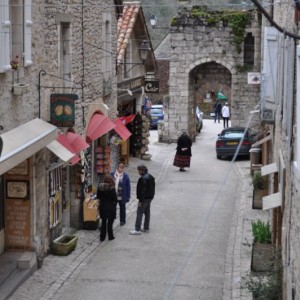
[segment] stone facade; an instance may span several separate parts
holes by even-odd
[[[283,234],[279,241],[276,237],[275,242],[282,246],[283,284],[283,299],[298,299],[300,292],[300,254],[299,247],[300,243],[299,232],[299,216],[300,206],[299,202],[300,196],[299,166],[296,162],[299,158],[299,149],[297,150],[300,138],[297,127],[299,120],[299,109],[296,108],[299,104],[299,87],[297,75],[292,70],[296,60],[296,65],[295,69],[299,68],[299,59],[293,49],[288,55],[288,60],[285,60],[285,51],[288,51],[287,45],[291,43],[294,50],[294,44],[299,43],[300,33],[298,28],[300,11],[297,7],[292,6],[287,3],[280,5],[274,5],[273,11],[274,21],[283,29],[295,35],[294,39],[281,33],[279,34],[278,45],[279,49],[286,49],[283,51],[279,51],[277,61],[273,63],[280,65],[283,60],[286,68],[290,61],[291,65],[288,69],[281,69],[279,76],[280,80],[278,85],[275,124],[269,128],[274,135],[273,144],[272,162],[276,162],[278,166],[279,187],[282,197],[282,206],[272,211],[273,215],[282,214],[282,224],[280,224],[279,232]],[[292,102],[290,108],[286,104],[286,99],[290,92],[290,96],[287,100]],[[284,82],[291,82],[290,86],[285,85]],[[263,25],[270,26],[267,21]],[[291,135],[287,128],[291,128]],[[283,182],[283,190],[280,189]]]
[[[255,85],[249,85],[247,82],[247,76],[248,72],[258,72],[260,68],[260,42],[261,34],[257,15],[253,12],[252,22],[245,28],[245,35],[250,32],[255,39],[254,48],[254,62],[250,69],[243,68],[244,64],[244,54],[243,49],[239,52],[233,42],[234,34],[231,28],[225,24],[217,24],[213,25],[195,23],[191,17],[182,18],[180,24],[172,26],[169,36],[169,52],[168,56],[170,61],[169,88],[169,101],[166,106],[165,113],[163,136],[163,140],[168,141],[175,141],[182,130],[186,130],[194,139],[196,134],[194,113],[197,95],[197,89],[202,86],[212,86],[211,79],[214,82],[219,81],[216,75],[214,79],[214,73],[217,67],[224,70],[228,75],[225,84],[228,91],[232,125],[246,125],[249,117],[249,113],[259,102],[259,86]],[[165,44],[163,44],[164,49],[155,51],[162,55],[168,53]],[[204,74],[204,65],[208,66],[209,72],[203,82]],[[258,119],[253,122],[256,126]]]
[[[18,70],[8,70],[0,75],[0,115],[1,125],[4,129],[1,133],[7,132],[35,118],[40,118],[46,122],[50,121],[50,93],[73,93],[78,95],[78,100],[75,101],[75,123],[73,130],[85,138],[86,129],[90,118],[95,111],[100,111],[112,118],[116,117],[117,107],[117,79],[116,81],[114,54],[116,50],[116,38],[113,33],[116,32],[116,9],[114,5],[115,1],[105,0],[100,2],[91,0],[82,5],[82,1],[60,1],[55,3],[47,1],[47,5],[41,5],[41,2],[33,0],[31,9],[32,21],[32,35],[31,44],[32,64],[27,66],[21,61]],[[44,255],[50,248],[48,193],[49,188],[48,169],[50,165],[51,152],[45,148],[32,156],[31,200],[31,223],[30,234],[32,242],[32,248],[39,252],[38,255]],[[11,88],[15,82],[28,83],[29,87],[25,94],[15,96]],[[0,254],[5,248],[5,228],[0,229]],[[105,36],[104,28],[108,22],[110,25],[110,32]],[[107,93],[107,87],[103,84],[109,84],[109,90]],[[60,128],[65,132],[68,128]]]

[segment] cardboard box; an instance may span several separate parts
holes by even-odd
[[[87,221],[97,221],[99,217],[99,212],[98,208],[99,204],[99,200],[97,199],[86,199],[83,204],[83,212],[84,222]]]

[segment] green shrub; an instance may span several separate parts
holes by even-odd
[[[254,173],[252,180],[253,185],[254,189],[264,189],[266,184],[265,185],[265,180],[263,176],[262,177],[261,172],[258,171]]]
[[[252,221],[252,231],[254,239],[254,242],[261,243],[270,244],[271,242],[271,230],[269,222],[266,223],[260,220],[256,220],[258,221]]]

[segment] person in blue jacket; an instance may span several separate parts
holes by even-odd
[[[114,172],[110,173],[114,180],[115,184],[116,193],[117,193],[118,202],[120,210],[120,226],[122,226],[126,224],[126,203],[129,202],[131,195],[131,187],[129,175],[125,172],[124,173],[125,165],[121,162],[120,162],[117,167],[118,168]]]

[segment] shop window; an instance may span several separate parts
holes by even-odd
[[[50,193],[49,198],[49,222],[50,228],[52,228],[56,226],[59,222],[61,218],[62,210],[61,198],[62,182],[62,167],[59,167],[49,172]]]
[[[254,38],[252,35],[252,33],[248,33],[244,40],[244,65],[253,66],[254,64]]]
[[[17,69],[21,66],[28,66],[32,64],[31,51],[31,30],[32,26],[31,15],[31,0],[3,0],[0,5],[1,12],[0,19],[0,42],[1,46],[0,53],[0,74],[12,68]]]

